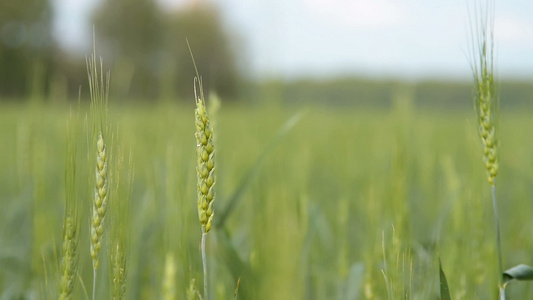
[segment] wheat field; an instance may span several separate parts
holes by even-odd
[[[497,299],[497,259],[492,208],[474,115],[471,110],[441,111],[417,108],[409,98],[398,98],[387,108],[332,107],[284,105],[238,105],[224,103],[212,119],[215,132],[217,174],[215,216],[207,244],[210,299],[233,299],[237,285],[237,299],[439,299],[439,257],[445,272],[453,299]],[[114,279],[110,261],[115,253],[114,235],[122,237],[126,261],[125,298],[130,299],[191,299],[190,286],[202,291],[201,227],[198,222],[196,186],[196,150],[194,104],[117,107],[110,98],[108,121],[112,133],[108,146],[110,164],[116,162],[111,189],[106,220],[110,232],[103,234],[96,299],[111,298]],[[73,191],[80,222],[77,271],[73,299],[90,299],[92,280],[89,229],[94,179],[94,146],[91,141],[87,102],[80,105],[4,104],[0,111],[0,254],[0,299],[53,299],[59,296],[65,191]],[[503,263],[505,270],[520,263],[531,264],[531,253],[533,155],[529,129],[532,123],[526,110],[501,110],[499,137],[501,142],[498,187]],[[529,283],[517,282],[507,288],[508,297],[525,299],[533,296],[533,288]],[[76,144],[76,180],[66,180],[68,144]],[[75,137],[68,130],[67,121],[73,112],[78,112],[79,131]]]

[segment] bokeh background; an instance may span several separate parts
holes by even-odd
[[[459,0],[430,3],[418,1],[331,1],[309,0],[287,1],[232,1],[139,0],[131,1],[59,0],[29,1],[2,3],[0,52],[1,72],[0,98],[4,101],[11,99],[27,99],[31,94],[53,102],[76,98],[85,77],[85,56],[92,52],[93,36],[95,31],[97,48],[113,75],[111,94],[119,101],[157,101],[165,99],[182,100],[191,96],[191,78],[194,72],[185,39],[190,41],[199,69],[209,90],[215,92],[228,101],[254,101],[272,97],[271,93],[265,97],[260,96],[266,90],[277,90],[277,95],[283,101],[357,102],[378,97],[373,89],[387,89],[393,81],[415,85],[416,92],[434,91],[434,97],[425,97],[424,102],[459,102],[449,90],[466,90],[460,83],[470,83],[471,74],[469,63],[471,51],[469,17],[475,14],[474,4]],[[533,52],[533,22],[529,17],[533,9],[529,0],[496,3],[495,27],[497,72],[504,88],[521,94],[527,87],[518,82],[529,82],[533,76],[533,63],[528,56]],[[322,97],[331,91],[336,91],[335,95]],[[513,97],[509,102],[525,100]],[[313,85],[313,91],[308,90],[308,85]],[[455,84],[453,89],[445,84]]]
[[[439,257],[448,278],[452,299],[496,299],[497,266],[493,212],[473,106],[472,45],[471,21],[484,3],[480,1],[360,0],[233,0],[201,1],[145,0],[23,0],[0,1],[0,299],[58,299],[65,194],[73,190],[80,213],[79,269],[74,299],[89,299],[92,282],[88,224],[94,181],[94,149],[86,59],[95,50],[111,75],[109,97],[110,171],[122,184],[112,187],[96,299],[108,299],[112,283],[108,258],[119,216],[128,215],[121,232],[126,239],[127,272],[126,299],[162,299],[174,283],[174,299],[184,299],[191,282],[201,288],[200,228],[196,208],[196,189],[193,79],[196,74],[187,43],[188,39],[205,88],[207,105],[215,132],[217,178],[214,226],[207,239],[210,299],[233,299],[239,281],[238,299],[439,299]],[[533,128],[533,1],[518,0],[494,2],[495,69],[501,101],[498,128],[501,148],[497,190],[505,269],[521,263],[533,265],[533,217],[533,142],[529,128]],[[508,288],[509,299],[533,299],[533,284],[513,281]],[[77,145],[76,180],[68,187],[66,153],[69,145]],[[169,256],[174,256],[174,277],[168,277]]]

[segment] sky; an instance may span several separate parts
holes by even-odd
[[[244,50],[244,65],[249,66],[250,75],[257,78],[280,77],[288,79],[303,77],[331,77],[348,75],[411,80],[430,79],[458,79],[471,78],[469,59],[469,13],[475,5],[474,0],[242,0],[211,0],[213,4],[220,8],[227,26],[236,33],[239,47]],[[533,79],[533,0],[495,0],[495,58],[497,75],[504,78]],[[88,12],[97,4],[99,0],[54,0],[56,14],[55,37],[67,48],[86,52],[91,42],[91,25],[88,20]],[[157,0],[163,9],[178,9],[191,0]]]

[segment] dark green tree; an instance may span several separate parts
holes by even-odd
[[[168,26],[166,38],[166,43],[169,53],[168,57],[172,58],[169,63],[174,63],[175,70],[174,87],[179,96],[189,98],[192,94],[191,83],[195,72],[187,44],[185,39],[189,41],[199,72],[203,79],[204,86],[208,92],[215,92],[224,98],[231,99],[237,96],[239,89],[239,70],[236,58],[237,47],[229,32],[225,28],[221,16],[217,10],[204,2],[198,1],[196,3],[168,15]]]
[[[7,97],[22,97],[37,93],[41,94],[45,92],[50,72],[52,50],[54,43],[51,34],[51,24],[52,16],[50,2],[46,0],[20,0],[16,1],[0,1],[0,96]]]
[[[96,45],[104,47],[107,56],[115,67],[114,81],[118,81],[118,91],[122,97],[127,96],[140,97],[152,99],[157,95],[159,87],[158,78],[160,72],[162,43],[164,28],[164,20],[155,0],[105,0],[96,10],[93,18],[97,41],[102,41],[104,45]]]
[[[192,84],[194,76],[196,75],[186,40],[188,39],[192,48],[199,71],[207,91],[215,91],[224,98],[232,98],[237,94],[239,74],[230,36],[225,29],[220,15],[216,9],[205,2],[195,2],[185,7],[164,12],[154,0],[104,0],[95,12],[93,18],[96,30],[97,46],[104,49],[106,57],[110,58],[114,67],[113,84],[113,91],[123,97],[127,96],[136,98],[161,99],[191,98],[193,91]]]

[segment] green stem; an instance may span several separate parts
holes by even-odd
[[[492,198],[494,215],[496,231],[496,238],[498,257],[498,283],[500,296],[500,300],[505,300],[505,292],[503,288],[503,281],[502,283],[503,275],[502,253],[501,246],[500,230],[499,223],[499,219],[497,205],[496,197],[495,178],[492,187]]]
[[[500,286],[499,289],[500,296],[499,300],[505,300],[506,298],[505,294],[505,290],[503,286]]]
[[[202,257],[203,269],[204,289],[204,293],[203,298],[204,300],[208,300],[208,279],[207,268],[206,249],[206,245],[205,247],[207,233],[203,232],[205,233],[202,233],[201,247]]]
[[[96,268],[94,266],[94,261],[93,264],[93,279],[92,296],[92,300],[95,300],[96,286]]]

